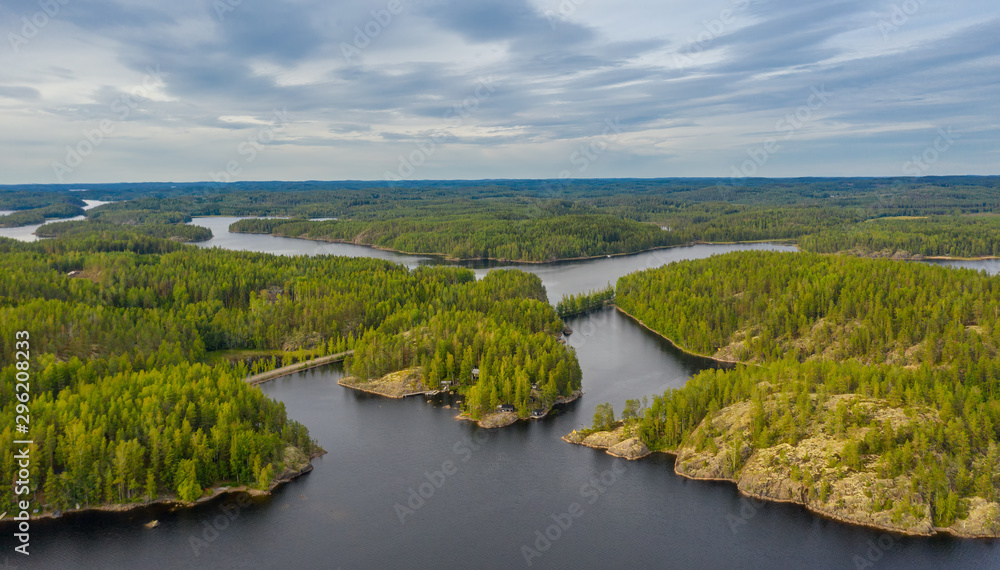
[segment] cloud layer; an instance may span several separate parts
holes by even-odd
[[[7,40],[0,48],[0,183],[310,179],[387,179],[715,176],[900,175],[917,155],[922,174],[1000,174],[1000,7],[993,2],[965,0],[944,4],[928,0],[880,1],[711,0],[706,2],[567,0],[178,0],[169,4],[144,0],[16,0],[0,5],[0,29]],[[934,150],[940,130],[951,133],[948,148]]]

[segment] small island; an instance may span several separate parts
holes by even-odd
[[[450,393],[467,394],[478,383],[480,372],[478,368],[473,369],[467,385],[457,381],[443,381],[438,389],[431,389],[425,382],[424,370],[419,366],[387,374],[381,378],[364,380],[351,376],[342,378],[337,382],[342,386],[363,392],[396,399],[417,396],[433,396],[445,392]],[[497,405],[492,409],[467,409],[457,415],[455,419],[475,422],[480,427],[487,429],[503,428],[523,420],[544,419],[554,407],[567,404],[577,400],[583,394],[579,387],[567,396],[559,395],[549,402],[543,391],[538,389],[537,384],[533,384],[529,394],[521,406],[503,403]]]

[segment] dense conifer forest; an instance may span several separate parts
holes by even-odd
[[[526,411],[534,383],[542,398],[554,399],[580,387],[580,371],[574,354],[555,339],[562,327],[537,277],[517,271],[499,271],[476,283],[471,269],[421,268],[413,271],[386,261],[335,257],[286,257],[254,253],[199,249],[150,235],[148,229],[75,222],[55,225],[59,238],[31,243],[0,239],[0,335],[4,335],[0,419],[4,426],[0,475],[10,481],[15,477],[11,431],[19,411],[16,393],[15,351],[30,347],[32,474],[36,503],[49,510],[143,501],[166,497],[195,500],[210,486],[230,483],[262,488],[318,449],[303,426],[286,417],[284,407],[243,382],[249,373],[289,363],[293,354],[305,358],[357,349],[357,356],[346,364],[354,374],[377,375],[411,365],[421,366],[431,386],[446,377],[468,376],[470,367],[480,368],[479,382],[467,382],[470,411],[475,414],[499,403],[511,403]],[[13,508],[11,486],[0,489],[0,509]],[[14,345],[19,330],[30,334],[28,345]],[[222,354],[258,357],[230,363]]]
[[[713,474],[737,479],[752,455],[775,451],[773,469],[787,469],[791,480],[802,485],[802,501],[832,509],[843,508],[845,481],[871,480],[867,490],[871,510],[898,524],[928,516],[936,527],[950,527],[975,511],[985,532],[1000,532],[1000,429],[1000,291],[997,280],[979,272],[916,263],[809,254],[741,252],[695,261],[680,262],[620,278],[615,303],[644,324],[691,351],[754,364],[701,372],[681,388],[654,397],[649,405],[624,417],[628,430],[653,450],[684,450],[689,456],[726,458]],[[796,447],[819,442],[835,448],[826,464],[817,451],[796,455]],[[605,406],[593,429],[606,429],[614,417]]]
[[[984,256],[994,254],[992,221],[969,216],[1000,212],[1000,177],[930,177],[926,178],[812,178],[806,179],[512,180],[433,182],[252,182],[229,184],[139,184],[8,187],[0,207],[18,211],[0,218],[0,226],[28,225],[81,214],[82,198],[113,201],[85,212],[89,220],[109,224],[158,226],[154,235],[164,235],[162,225],[188,222],[195,216],[283,217],[285,222],[247,221],[234,225],[232,230],[325,240],[345,241],[413,253],[434,254],[456,259],[498,259],[537,262],[625,253],[696,242],[796,241],[809,251],[849,251],[865,255],[887,251],[916,255]],[[934,216],[931,222],[888,222],[881,219],[902,216]]]

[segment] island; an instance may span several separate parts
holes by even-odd
[[[670,265],[625,276],[616,284],[616,303],[641,323],[690,351],[733,364],[697,373],[682,389],[668,391],[642,403],[630,399],[618,419],[608,403],[598,406],[592,426],[564,436],[568,442],[597,448],[627,459],[639,459],[655,451],[675,455],[675,473],[694,479],[733,481],[746,496],[801,504],[815,513],[849,523],[920,536],[946,533],[963,537],[1000,537],[1000,359],[1000,289],[993,278],[975,271],[949,269],[927,264],[801,253],[741,252]]]
[[[544,418],[555,406],[566,404],[580,397],[582,374],[575,352],[560,341],[565,327],[549,302],[539,276],[516,270],[494,270],[478,281],[468,279],[469,270],[457,270],[453,291],[442,291],[441,297],[449,300],[435,303],[436,308],[422,316],[419,309],[404,309],[405,319],[388,320],[379,328],[367,331],[354,345],[354,351],[347,361],[349,376],[340,380],[340,384],[349,388],[392,398],[453,392],[461,397],[462,412],[457,418],[474,421],[486,428],[504,427],[520,420]]]

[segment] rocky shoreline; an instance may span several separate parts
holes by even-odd
[[[427,389],[423,385],[420,368],[416,367],[395,372],[386,375],[379,379],[369,380],[364,380],[351,376],[344,377],[337,381],[339,385],[358,391],[395,399],[421,395],[434,395],[440,391]]]
[[[500,412],[487,414],[478,420],[472,418],[463,412],[454,417],[458,420],[475,422],[480,427],[486,429],[495,429],[509,426],[520,421],[527,421],[543,419],[548,416],[555,407],[571,403],[582,397],[582,390],[577,390],[570,397],[563,396],[559,396],[553,404],[542,416],[532,416],[525,418],[520,418],[515,412]]]
[[[837,458],[844,441],[819,433],[814,433],[794,446],[785,443],[764,449],[751,449],[741,438],[750,425],[751,403],[741,402],[723,409],[714,418],[706,418],[687,441],[695,440],[699,430],[722,434],[715,438],[715,450],[698,450],[689,442],[673,450],[650,450],[635,437],[628,437],[623,425],[607,431],[587,432],[575,431],[561,438],[566,442],[602,450],[611,455],[629,460],[639,460],[653,453],[665,453],[675,458],[674,473],[687,479],[703,481],[723,481],[735,484],[741,495],[763,501],[798,504],[816,515],[844,523],[903,535],[926,537],[945,534],[961,538],[1000,538],[1000,504],[977,497],[970,500],[968,516],[947,527],[934,526],[931,519],[931,506],[922,502],[909,492],[910,479],[903,475],[890,479],[880,479],[873,465],[867,465],[860,471],[843,475]],[[801,470],[817,474],[819,485],[827,489],[823,494],[815,493],[815,487],[792,474]],[[879,507],[887,501],[913,504],[912,508],[900,511]],[[739,448],[739,461],[734,461],[733,450]],[[927,421],[935,420],[928,414]]]
[[[427,390],[421,381],[421,368],[417,367],[391,373],[379,379],[369,380],[361,380],[355,377],[345,377],[338,380],[339,385],[362,392],[389,398],[398,399],[419,395],[432,396],[442,392],[438,390]],[[543,415],[520,418],[516,412],[497,412],[488,414],[477,420],[462,412],[455,416],[455,420],[475,422],[479,427],[486,429],[496,429],[510,426],[519,421],[542,419],[548,416],[554,407],[567,404],[579,399],[582,395],[582,390],[578,390],[568,397],[560,395]]]

